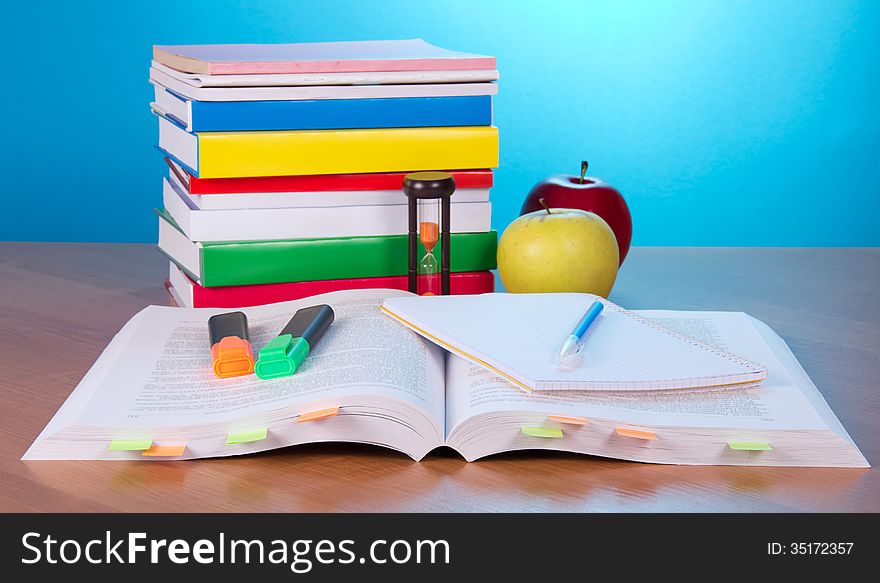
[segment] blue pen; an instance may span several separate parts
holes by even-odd
[[[561,347],[559,355],[559,359],[563,361],[579,353],[586,333],[604,307],[603,303],[599,301],[594,301],[570,335],[566,338]]]

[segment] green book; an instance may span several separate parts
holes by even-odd
[[[191,277],[204,287],[211,287],[406,275],[408,263],[408,236],[404,235],[242,242],[192,242],[179,228],[165,211],[156,210],[160,218],[158,248]],[[451,272],[485,271],[496,268],[497,231],[476,233],[452,233]],[[434,254],[440,258],[441,247],[438,243]],[[420,255],[425,249],[420,245]]]

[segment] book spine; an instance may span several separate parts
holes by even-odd
[[[382,288],[406,290],[407,286],[406,276],[340,279],[304,282],[207,288],[191,282],[193,293],[193,307],[210,307],[221,308],[244,307],[299,299],[318,294],[349,289],[367,289]],[[451,275],[451,291],[452,295],[491,293],[494,289],[494,275],[488,271],[481,272],[457,273]]]
[[[202,285],[211,287],[389,276],[402,276],[407,273],[407,235],[390,236],[209,244],[202,246]],[[481,233],[453,233],[450,266],[452,272],[466,272],[490,270],[496,268],[497,232],[492,231]],[[424,254],[424,248],[420,246],[420,254]]]
[[[345,129],[467,126],[490,126],[492,121],[492,96],[461,96],[457,97],[442,97],[341,100],[262,101],[240,102],[208,102],[192,101],[191,130],[197,132]]]
[[[237,178],[199,178],[189,175],[189,190],[191,194],[227,194],[338,191],[377,190],[401,190],[404,177],[408,172],[278,176]],[[450,171],[456,183],[457,189],[478,188],[490,188],[493,184],[493,172],[489,169],[457,170]]]
[[[331,174],[479,168],[490,168],[498,166],[498,132],[492,125],[440,128],[413,128],[244,132],[205,132],[198,134],[198,174],[202,178]]]

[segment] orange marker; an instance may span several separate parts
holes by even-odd
[[[249,335],[246,315],[242,311],[213,315],[208,321],[213,369],[216,376],[223,378],[246,375],[254,372],[254,360]]]

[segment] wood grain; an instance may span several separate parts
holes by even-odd
[[[0,414],[0,511],[531,511],[880,511],[880,472],[876,470],[659,466],[548,452],[507,454],[468,464],[450,449],[440,449],[418,464],[397,453],[371,447],[339,444],[305,446],[239,458],[185,462],[20,462],[20,457],[118,330],[135,313],[148,304],[171,304],[162,284],[168,264],[150,245],[2,243],[0,247],[0,352],[4,360]],[[743,310],[765,321],[785,338],[871,464],[880,462],[880,249],[635,248],[623,268],[611,299],[631,309]]]

